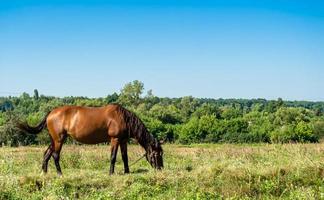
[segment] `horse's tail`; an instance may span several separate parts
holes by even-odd
[[[28,133],[33,134],[37,134],[41,132],[46,126],[47,124],[46,125],[47,118],[50,113],[51,112],[48,112],[41,122],[36,126],[34,127],[30,126],[26,123],[19,123],[18,122],[17,127],[20,129]]]

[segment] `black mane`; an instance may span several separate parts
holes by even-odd
[[[157,141],[156,140],[148,131],[144,124],[140,119],[140,118],[130,111],[118,104],[114,104],[117,105],[118,110],[122,115],[125,121],[127,128],[130,137],[135,138],[142,147],[147,151],[149,146],[155,143]]]

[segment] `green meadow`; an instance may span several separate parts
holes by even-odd
[[[115,175],[109,176],[109,161],[110,153],[108,145],[64,145],[61,156],[62,177],[57,176],[55,168],[51,159],[48,174],[41,174],[41,167],[42,159],[46,146],[12,147],[0,147],[0,199],[324,199],[324,143],[316,144],[210,144],[184,145],[168,144],[164,145],[164,169],[160,171],[153,170],[144,158],[133,165],[132,164],[145,153],[139,145],[130,145],[128,149],[131,174],[124,174],[120,152],[118,152]]]

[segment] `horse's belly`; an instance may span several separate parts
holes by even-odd
[[[109,141],[109,137],[107,133],[107,131],[100,131],[96,130],[98,131],[84,132],[85,133],[81,132],[76,134],[74,133],[70,133],[70,136],[73,138],[77,141],[81,143],[88,144],[96,144],[100,143],[107,142]]]

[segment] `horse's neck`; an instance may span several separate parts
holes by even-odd
[[[134,137],[143,148],[147,151],[148,151],[149,146],[153,143],[154,139],[152,135],[148,132],[146,131],[144,131],[140,134],[142,135],[133,135],[136,137]]]

